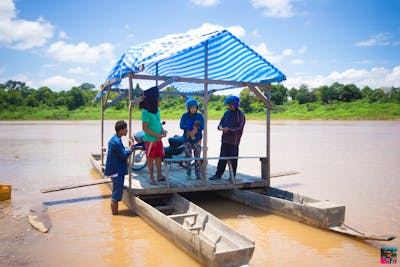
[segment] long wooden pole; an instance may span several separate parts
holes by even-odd
[[[158,76],[158,61],[156,64],[156,76]],[[155,84],[155,86],[158,86],[158,79],[156,79]]]
[[[43,189],[40,190],[41,193],[46,193],[59,191],[77,188],[90,186],[97,185],[101,184],[108,183],[112,182],[111,178],[106,178],[96,181],[92,181],[84,183],[79,184],[75,184],[60,186]]]

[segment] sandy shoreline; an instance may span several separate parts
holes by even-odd
[[[0,225],[4,226],[7,225],[12,225],[12,227],[0,227],[0,262],[6,266],[33,266],[33,260],[25,251],[28,246],[36,239],[41,238],[29,224],[27,215],[13,215],[9,203],[0,203]]]

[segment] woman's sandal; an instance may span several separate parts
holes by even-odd
[[[166,178],[163,176],[161,177],[156,179],[160,182],[166,181]]]
[[[150,179],[149,183],[152,185],[158,185],[158,184],[154,179]]]

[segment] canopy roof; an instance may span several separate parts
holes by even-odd
[[[105,83],[108,86],[118,85],[124,77],[128,77],[130,72],[160,76],[189,78],[256,83],[265,83],[280,82],[286,79],[286,76],[265,59],[228,31],[226,30],[217,31],[202,33],[195,31],[190,31],[185,33],[169,35],[165,37],[130,47],[121,57],[108,76]],[[180,82],[174,82],[170,84],[180,92],[189,94],[194,93],[204,92],[204,85],[200,83]],[[210,84],[208,86],[208,91],[215,91],[238,87],[238,86],[222,84]]]

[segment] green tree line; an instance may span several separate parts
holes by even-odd
[[[9,80],[4,84],[0,84],[0,111],[5,110],[15,110],[18,106],[39,107],[57,108],[62,106],[68,108],[68,110],[73,110],[83,106],[90,105],[97,92],[93,90],[95,86],[89,83],[85,83],[77,87],[73,87],[67,91],[55,92],[45,86],[35,89],[31,88],[22,82]]]
[[[347,103],[359,100],[369,103],[393,103],[400,104],[400,88],[392,87],[386,92],[380,88],[371,88],[366,86],[361,89],[353,84],[342,84],[336,82],[329,86],[326,85],[311,89],[307,85],[303,84],[298,88],[293,88],[289,89],[280,84],[276,85],[272,85],[271,95],[271,99],[270,99],[274,106],[286,105],[289,102],[295,102],[301,105],[309,103],[318,103],[324,105],[328,105],[341,102]],[[241,106],[244,111],[248,113],[265,111],[265,109],[259,99],[247,88],[240,93],[241,102]],[[265,94],[265,89],[261,88],[261,89]]]
[[[48,87],[44,86],[37,89],[31,88],[22,82],[10,80],[0,86],[0,119],[36,118],[43,119],[60,119],[71,118],[70,114],[82,113],[78,116],[72,117],[79,119],[93,119],[99,117],[99,102],[93,101],[97,93],[94,84],[84,83],[69,90],[57,92]],[[329,86],[321,86],[317,88],[310,88],[306,85],[302,85],[298,88],[287,89],[283,84],[272,85],[271,96],[270,100],[274,106],[273,115],[279,113],[286,114],[300,112],[310,112],[321,107],[328,109],[336,105],[351,103],[362,103],[362,108],[377,104],[381,106],[386,103],[390,110],[394,110],[394,116],[400,116],[400,92],[400,88],[393,87],[385,91],[381,88],[371,88],[367,86],[360,89],[354,84],[333,83]],[[179,118],[185,110],[185,97],[174,94],[176,90],[169,86],[166,91],[173,94],[161,94],[160,110],[169,118]],[[245,113],[257,118],[265,114],[265,107],[259,99],[246,87],[240,94],[241,107]],[[209,98],[208,109],[209,118],[219,118],[224,110],[223,99],[227,96],[214,94]],[[128,107],[127,98],[110,107],[109,111],[115,117],[123,117]],[[200,110],[203,110],[203,97],[194,96],[200,103]],[[34,116],[29,114],[39,110],[45,112]],[[116,98],[117,93],[110,93],[110,99]],[[135,89],[140,89],[138,83]],[[265,88],[259,89],[265,93]]]

